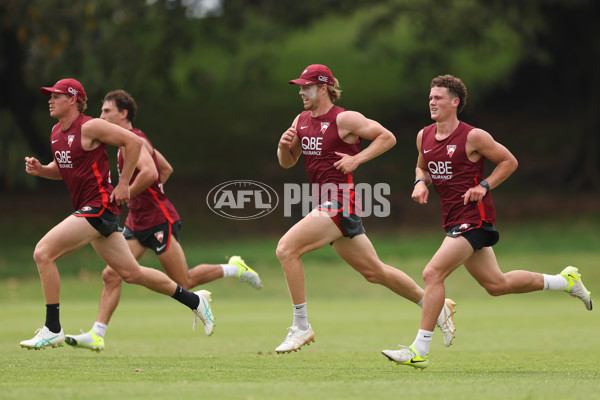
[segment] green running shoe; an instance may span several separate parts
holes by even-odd
[[[591,292],[587,290],[583,283],[581,279],[581,274],[578,273],[578,269],[572,266],[568,266],[561,272],[561,276],[563,276],[567,281],[567,286],[564,291],[570,294],[571,296],[576,297],[582,300],[587,310],[592,310]]]
[[[400,350],[385,350],[381,353],[390,360],[402,365],[406,365],[418,369],[423,369],[428,366],[429,358],[429,353],[423,357],[418,354],[413,345],[409,346],[400,346]]]
[[[261,289],[262,283],[258,273],[249,267],[240,256],[233,256],[229,259],[228,264],[238,266],[239,270],[237,277],[242,282],[246,282],[250,285],[257,290]]]
[[[97,352],[101,351],[105,348],[104,338],[99,336],[98,337],[92,329],[85,333],[82,329],[80,335],[65,335],[65,342],[69,345],[73,347],[87,349]]]

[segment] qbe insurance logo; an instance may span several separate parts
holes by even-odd
[[[279,200],[277,193],[269,186],[261,182],[250,180],[232,180],[218,185],[211,189],[206,198],[207,205],[215,214],[229,219],[242,220],[248,220],[260,218],[269,214],[277,207]]]

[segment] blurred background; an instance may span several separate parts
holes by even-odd
[[[176,169],[165,190],[183,217],[185,232],[212,239],[234,235],[280,235],[296,221],[283,218],[283,209],[255,221],[230,221],[214,215],[206,205],[205,196],[216,184],[235,179],[261,181],[281,193],[284,182],[307,182],[302,163],[287,171],[279,167],[275,154],[278,140],[302,108],[297,87],[287,84],[312,63],[327,64],[344,89],[338,104],[380,122],[397,136],[396,147],[355,171],[356,182],[391,184],[392,215],[385,219],[373,217],[364,222],[368,230],[392,230],[405,225],[439,228],[442,221],[437,201],[420,208],[410,201],[416,156],[415,137],[419,129],[431,123],[428,110],[429,83],[434,76],[450,73],[463,79],[470,93],[461,119],[489,132],[513,152],[521,164],[515,174],[494,193],[500,218],[547,218],[562,214],[583,218],[598,211],[600,186],[599,95],[600,32],[594,28],[600,6],[595,0],[453,0],[156,0],[132,1],[0,0],[0,88],[0,213],[3,223],[3,237],[29,233],[34,244],[48,228],[72,212],[66,188],[60,183],[28,176],[24,171],[24,155],[37,156],[44,164],[51,161],[49,133],[56,121],[48,116],[47,99],[38,90],[68,76],[81,81],[88,95],[88,115],[99,117],[104,93],[121,88],[133,94],[139,108],[135,126],[143,130]]]

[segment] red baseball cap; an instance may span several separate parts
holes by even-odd
[[[53,93],[69,94],[69,95],[77,97],[77,99],[84,102],[86,98],[86,94],[84,89],[80,82],[74,79],[61,79],[52,87],[41,87],[40,92],[45,95],[49,96]]]
[[[309,66],[304,70],[299,78],[294,80],[290,80],[288,84],[295,84],[303,86],[308,86],[316,84],[326,84],[334,87],[335,83],[334,78],[330,70],[327,66],[319,64],[314,64]]]

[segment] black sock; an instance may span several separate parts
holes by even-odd
[[[59,303],[54,304],[46,304],[46,318],[45,325],[51,332],[55,333],[59,333],[61,330],[59,315]]]
[[[195,294],[183,288],[178,284],[176,291],[172,297],[181,303],[186,305],[192,310],[196,310],[198,307],[200,302],[199,297]]]

